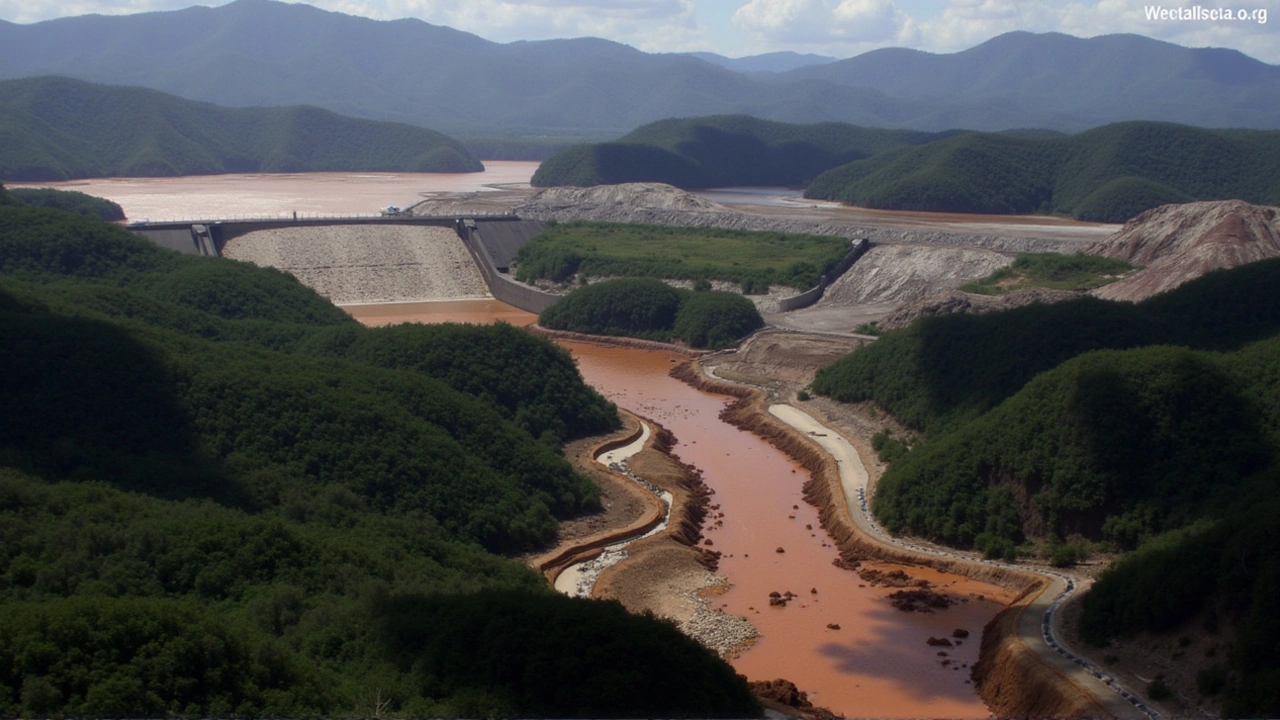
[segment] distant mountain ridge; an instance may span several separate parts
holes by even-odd
[[[1199,200],[1239,199],[1262,204],[1280,204],[1280,131],[1212,130],[1165,123],[1123,121],[1070,136],[1023,137],[1016,134],[967,133],[916,146],[897,148],[826,171],[809,185],[804,196],[881,209],[1009,214],[1058,213],[1098,222],[1122,222],[1155,206]]]
[[[114,176],[167,176],[237,172],[372,171],[397,172],[479,172],[484,167],[460,142],[431,130],[410,125],[345,117],[314,107],[227,108],[183,99],[150,89],[100,85],[63,78],[35,78],[0,82],[0,180],[41,181]]]
[[[1194,50],[1137,36],[1110,36],[1088,39],[1012,32],[960,53],[937,55],[902,49],[877,50],[851,59],[775,72],[740,73],[688,54],[649,54],[618,43],[590,38],[499,44],[471,34],[414,20],[378,21],[268,0],[237,0],[224,6],[122,16],[80,16],[26,25],[0,23],[0,78],[56,74],[99,82],[145,86],[190,98],[234,106],[312,104],[345,114],[407,122],[446,131],[530,136],[588,130],[621,133],[657,119],[723,114],[747,114],[776,121],[812,123],[826,121],[934,131],[960,127],[981,130],[1041,127],[1073,132],[1119,120],[1148,119],[1200,125],[1270,129],[1280,127],[1280,69],[1229,50]]]
[[[794,124],[769,121],[742,115],[726,115],[697,118],[661,120],[641,127],[613,142],[583,145],[562,151],[543,161],[530,182],[536,187],[597,185],[642,182],[666,183],[684,189],[742,185],[806,185],[825,170],[893,148],[922,144],[945,137],[949,134],[861,127],[843,123]]]

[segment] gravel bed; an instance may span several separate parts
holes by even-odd
[[[452,230],[443,227],[395,225],[347,225],[343,226],[297,227],[255,231],[230,240],[223,249],[223,256],[286,271],[336,304],[346,304],[483,298],[490,296],[480,273],[462,242]]]

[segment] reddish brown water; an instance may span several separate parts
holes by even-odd
[[[52,183],[10,184],[14,187],[48,187],[78,191],[112,200],[123,207],[130,221],[150,221],[245,217],[325,215],[375,214],[388,205],[409,206],[436,192],[486,191],[496,185],[527,184],[539,163],[510,161],[485,161],[485,172],[461,174],[439,173],[312,173],[290,174],[234,174],[164,178],[119,178],[89,179]]]
[[[800,497],[806,472],[766,442],[717,420],[728,398],[700,392],[666,375],[671,366],[682,358],[672,353],[564,342],[577,359],[584,378],[617,404],[659,421],[678,437],[677,455],[702,469],[723,515],[724,526],[706,533],[724,555],[719,569],[734,587],[714,601],[717,608],[751,619],[764,636],[755,646],[732,661],[737,669],[751,679],[788,678],[810,693],[811,701],[851,717],[983,717],[989,713],[966,680],[977,653],[982,628],[1001,607],[994,600],[977,600],[976,595],[1008,599],[998,588],[928,571],[910,570],[912,575],[929,579],[968,601],[936,614],[901,613],[886,600],[889,589],[861,587],[857,575],[832,566],[837,553],[818,526],[817,512]],[[363,315],[364,308],[347,308],[365,323],[454,319],[445,303],[419,304],[402,314]],[[924,643],[931,636],[949,636],[957,627],[970,631],[970,638],[955,648],[935,648]],[[800,596],[785,608],[769,607],[768,596],[772,591]],[[512,323],[519,310],[502,311],[501,318]],[[840,625],[840,630],[827,629],[828,623]]]
[[[342,306],[343,310],[365,325],[378,326],[405,322],[487,324],[499,321],[522,327],[536,322],[537,316],[494,299],[480,300],[465,300],[446,302],[384,303]]]

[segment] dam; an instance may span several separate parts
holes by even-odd
[[[286,271],[337,305],[493,298],[536,314],[560,298],[514,280],[505,274],[519,249],[546,226],[544,222],[505,215],[464,217],[396,215],[283,219],[215,220],[130,224],[129,229],[161,246],[186,254],[229,258]]]

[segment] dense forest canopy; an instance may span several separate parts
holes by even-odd
[[[535,187],[564,186],[586,186],[635,182],[660,182],[687,189],[732,186],[785,186],[806,185],[824,171],[896,147],[926,143],[950,134],[864,127],[838,122],[803,124],[776,122],[743,115],[725,115],[683,119],[666,119],[644,125],[612,142],[581,145],[562,150],[541,163],[531,182]]]
[[[1280,479],[1280,260],[1267,260],[1208,275],[1135,305],[1087,298],[978,316],[961,314],[927,318],[884,336],[819,372],[812,389],[844,401],[872,400],[917,434],[910,437],[877,436],[877,449],[890,463],[872,500],[872,510],[886,528],[1010,559],[1036,553],[1064,566],[1093,551],[1135,552],[1121,557],[1085,599],[1082,630],[1091,643],[1141,630],[1167,631],[1202,615],[1233,629],[1228,654],[1203,666],[1198,692],[1221,697],[1231,716],[1271,716],[1280,711],[1274,680],[1280,672],[1274,607],[1280,602],[1280,521],[1274,507]]]
[[[0,81],[0,135],[5,138],[0,158],[0,181],[51,181],[90,177],[149,177],[256,172],[383,171],[420,172],[481,172],[484,166],[458,142],[432,130],[406,125],[347,117],[311,106],[226,108],[135,87],[104,86],[65,78],[48,77]]]
[[[17,188],[8,190],[11,197],[23,204],[42,207],[49,207],[99,218],[108,221],[122,221],[126,219],[124,212],[120,205],[111,201],[76,191],[57,190],[50,188]]]
[[[1123,122],[1068,136],[1021,136],[1016,134],[966,133],[916,146],[894,149],[829,170],[810,183],[804,196],[881,209],[1003,214],[1054,213],[1091,221],[1123,222],[1145,210],[1165,204],[1202,200],[1240,199],[1259,204],[1280,204],[1280,131],[1217,130],[1154,122]]]
[[[547,281],[562,283],[584,277],[640,277],[695,281],[718,280],[740,284],[746,293],[766,294],[770,285],[785,285],[802,291],[817,285],[823,275],[838,264],[851,250],[849,241],[839,237],[774,232],[575,221],[566,223],[549,223],[543,232],[522,246],[516,256],[516,277],[523,282]]]
[[[591,334],[624,336],[660,341],[680,340],[692,347],[715,349],[731,345],[765,324],[751,301],[735,293],[706,290],[691,291],[673,287],[659,280],[650,278],[625,278],[599,282],[578,289],[542,312],[538,322],[546,328]]]
[[[93,218],[17,204],[0,188],[0,433],[0,715],[11,716],[375,716],[755,716],[759,707],[730,667],[661,620],[630,616],[615,604],[570,600],[551,591],[534,571],[497,554],[540,547],[554,536],[557,520],[597,507],[596,490],[557,452],[560,440],[616,426],[615,409],[582,383],[570,358],[548,342],[506,326],[366,329],[284,273],[230,261],[178,255]]]

